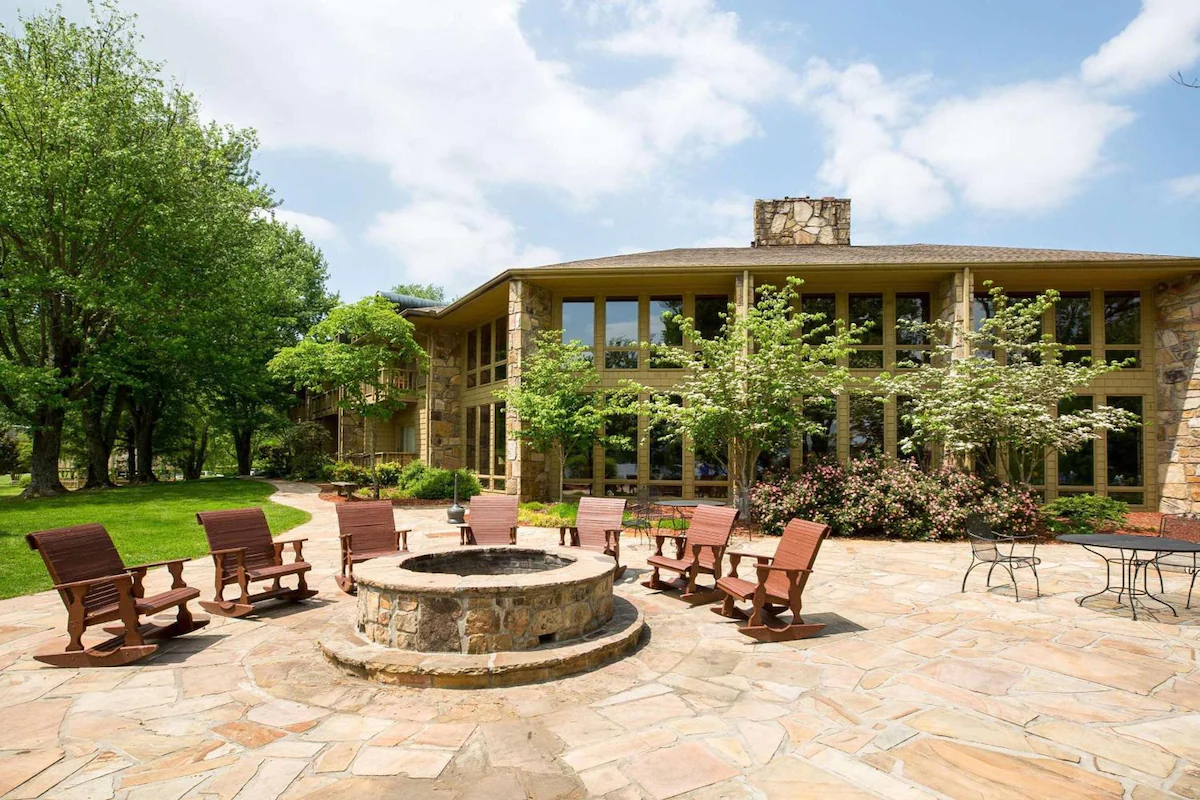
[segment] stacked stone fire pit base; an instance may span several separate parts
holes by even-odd
[[[327,658],[352,674],[390,684],[455,688],[507,686],[552,679],[601,666],[625,655],[637,647],[645,625],[641,613],[628,601],[612,596],[612,559],[592,552],[555,548],[475,547],[439,550],[371,562],[356,570],[359,603],[353,621],[343,618],[330,624],[319,643]]]

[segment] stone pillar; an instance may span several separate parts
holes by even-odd
[[[455,331],[435,330],[430,333],[429,350],[429,371],[425,397],[427,420],[427,458],[429,465],[450,469],[463,467],[461,423],[462,411],[461,401],[462,383],[462,335]]]
[[[961,331],[967,330],[972,323],[970,316],[972,304],[973,281],[969,268],[964,268],[942,280],[938,285],[939,305],[939,319],[953,325],[951,343],[954,349],[955,359],[967,355],[966,343],[961,336]]]
[[[507,383],[511,386],[519,386],[522,361],[534,352],[537,332],[551,327],[551,295],[548,290],[524,280],[513,280],[509,282]],[[506,414],[506,427],[510,435],[506,446],[506,458],[508,469],[506,493],[518,495],[521,501],[548,499],[551,491],[550,462],[548,454],[537,452],[527,444],[515,438],[512,433],[520,429],[520,420],[516,417],[515,409],[509,408]]]
[[[1157,442],[1160,511],[1167,513],[1200,512],[1200,274],[1195,274],[1168,286],[1159,286],[1155,294],[1157,322],[1156,328]]]

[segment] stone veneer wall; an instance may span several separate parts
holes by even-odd
[[[970,315],[970,298],[973,290],[970,284],[972,280],[969,270],[964,268],[941,281],[938,287],[938,319],[952,324],[959,330],[967,330],[971,324]],[[966,343],[953,331],[955,356],[960,358],[966,354]]]
[[[454,331],[433,330],[429,347],[428,393],[426,397],[428,420],[428,464],[450,469],[462,466],[462,441],[460,429],[461,421],[462,367],[461,355],[462,335]]]
[[[1158,287],[1156,293],[1157,339],[1156,343],[1158,460],[1161,512],[1172,513],[1200,511],[1200,275],[1193,275],[1175,284]]]
[[[850,245],[850,199],[821,198],[817,199],[804,197],[775,200],[756,200],[754,205],[755,229],[754,246],[786,246],[820,244],[831,245]]]
[[[535,336],[539,331],[550,328],[552,321],[552,298],[549,290],[522,280],[512,280],[509,284],[507,380],[510,386],[519,384],[522,360],[535,350]],[[511,432],[518,430],[521,424],[513,409],[507,409],[507,424],[510,436],[507,446],[507,459],[510,469],[506,487],[507,493],[518,495],[522,501],[548,498],[550,490],[550,465],[547,455],[535,451],[528,445],[512,437]]]

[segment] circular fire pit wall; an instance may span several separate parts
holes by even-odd
[[[381,560],[357,570],[358,594],[357,630],[367,640],[392,648],[424,652],[482,653],[529,650],[545,644],[577,639],[606,624],[613,615],[612,560],[587,552],[509,547],[472,547],[406,556],[398,562]]]

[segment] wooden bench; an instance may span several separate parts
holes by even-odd
[[[786,526],[774,556],[732,551],[727,553],[730,559],[730,573],[718,579],[717,588],[726,595],[722,606],[711,611],[726,617],[747,620],[747,624],[739,627],[740,632],[764,642],[788,641],[812,636],[824,629],[824,624],[806,624],[801,615],[801,598],[822,542],[828,535],[831,528],[816,522],[794,519]],[[738,566],[742,557],[755,558],[755,580],[746,580],[738,577]],[[736,601],[752,600],[752,609],[749,613],[737,607]],[[791,611],[791,621],[786,623],[779,619],[778,612],[784,609]]]
[[[353,565],[379,557],[398,555],[407,551],[407,536],[411,529],[396,529],[392,503],[388,500],[338,504],[335,506],[339,528],[339,536],[341,548],[341,572],[337,579],[338,586],[347,593],[355,593]]]
[[[182,577],[183,564],[191,559],[176,559],[126,567],[105,528],[98,523],[27,533],[26,540],[31,549],[38,551],[67,609],[69,642],[62,652],[36,653],[34,659],[54,666],[75,668],[125,665],[152,654],[159,646],[145,640],[178,636],[204,627],[210,620],[193,618],[186,604],[200,595],[198,590],[187,586]],[[143,581],[148,569],[166,565],[172,578],[172,586],[168,591],[148,597],[144,593]],[[113,638],[86,648],[81,640],[88,627],[118,620],[120,625],[104,628]],[[154,615],[177,607],[176,621],[166,625],[139,622],[141,617]]]
[[[252,612],[254,603],[276,598],[294,602],[315,596],[317,591],[308,589],[305,574],[312,568],[302,557],[302,539],[279,542],[273,540],[262,508],[245,508],[197,513],[197,520],[204,528],[215,567],[215,595],[212,601],[200,601],[201,606],[212,613],[232,617],[242,617]],[[223,596],[224,586],[235,583],[241,591],[238,601],[226,601]],[[249,583],[272,580],[271,588],[255,594],[250,594]],[[282,557],[285,544],[292,544],[294,563],[285,564]],[[297,588],[288,589],[281,586],[281,579],[293,575],[297,577]]]
[[[618,580],[625,573],[625,567],[620,564],[619,554],[621,533],[626,501],[620,498],[607,498],[581,497],[579,504],[575,526],[560,526],[560,546],[571,546],[598,551],[613,557],[616,564],[614,568],[614,580]]]
[[[720,594],[715,586],[708,588],[698,587],[696,582],[699,575],[708,574],[716,579],[720,573],[722,561],[737,514],[737,508],[704,505],[697,508],[688,530],[683,534],[656,533],[656,553],[647,559],[647,564],[652,567],[652,576],[642,585],[654,589],[676,589],[682,592],[681,599],[693,604],[705,603],[717,598]],[[662,554],[664,542],[667,538],[675,539],[676,551],[674,558]],[[668,582],[660,580],[660,573],[663,569],[678,573],[680,577]]]
[[[518,525],[518,498],[514,495],[477,495],[469,501],[469,516],[465,525],[460,528],[460,544],[465,545],[515,545]]]

